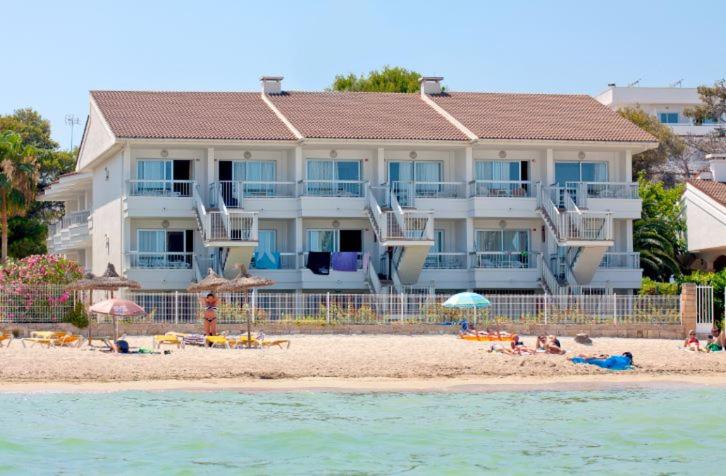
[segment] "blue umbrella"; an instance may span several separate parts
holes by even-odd
[[[480,294],[469,292],[462,292],[452,296],[443,303],[443,306],[447,308],[466,309],[483,309],[487,308],[491,305],[490,301]]]

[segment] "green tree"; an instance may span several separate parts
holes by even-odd
[[[0,135],[0,224],[2,228],[1,239],[1,251],[0,258],[3,263],[8,259],[8,217],[13,216],[21,216],[25,214],[32,204],[35,196],[39,173],[39,167],[36,159],[37,149],[30,145],[25,144],[22,138],[18,133],[11,131],[2,131]]]
[[[685,252],[685,222],[681,215],[680,199],[683,189],[682,185],[668,189],[662,183],[648,181],[642,173],[639,178],[639,191],[642,202],[642,211],[641,218],[634,223],[633,239],[634,249],[640,253],[642,267],[646,276],[657,281],[666,281],[672,276],[681,276],[681,267],[679,261],[680,256]]]
[[[35,147],[39,151],[37,158],[39,169],[38,191],[42,191],[61,175],[74,170],[77,156],[77,148],[73,151],[58,150],[58,143],[51,138],[50,123],[36,111],[30,108],[17,109],[12,114],[0,116],[0,131],[8,130],[17,132],[22,138],[25,144]],[[46,249],[45,241],[47,230],[45,223],[55,220],[63,214],[63,207],[61,203],[35,201],[25,215],[11,218],[8,223],[9,233],[9,256],[20,258],[31,255],[45,253]]]
[[[390,92],[407,93],[418,92],[420,87],[419,82],[421,75],[420,73],[400,67],[395,67],[385,66],[381,71],[375,70],[369,72],[368,75],[358,75],[351,73],[347,75],[337,75],[331,87],[335,91]]]
[[[713,86],[700,86],[697,88],[702,104],[689,108],[684,111],[685,115],[694,119],[697,124],[701,124],[705,121],[710,120],[717,120],[722,118],[726,118],[726,78],[715,82]]]
[[[667,126],[663,124],[655,117],[636,107],[627,107],[618,110],[619,114],[652,135],[656,137],[659,143],[657,148],[642,152],[633,156],[633,171],[638,176],[642,171],[649,180],[658,176],[669,160],[678,160],[685,153],[686,143]]]

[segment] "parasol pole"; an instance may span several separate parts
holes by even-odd
[[[248,336],[247,344],[247,348],[250,349],[251,347],[251,323],[250,314],[251,310],[249,306],[248,305],[247,320],[247,338]],[[248,291],[245,291],[245,301],[247,301]]]

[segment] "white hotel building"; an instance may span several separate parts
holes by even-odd
[[[655,139],[587,95],[468,93],[441,92],[441,78],[422,78],[422,94],[311,92],[284,91],[280,77],[264,77],[261,92],[151,92],[93,91],[76,172],[60,178],[41,199],[65,202],[66,217],[50,229],[48,250],[70,256],[98,275],[110,261],[124,275],[153,290],[181,290],[211,267],[231,277],[238,262],[249,266],[253,273],[276,280],[274,289],[290,291],[400,292],[414,288],[441,291],[471,289],[492,292],[576,293],[588,290],[630,292],[640,286],[641,271],[632,240],[633,220],[640,218],[641,206],[631,168],[631,155],[656,146]]]

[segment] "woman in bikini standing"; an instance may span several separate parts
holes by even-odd
[[[217,310],[217,304],[218,302],[216,296],[210,292],[205,299],[204,324],[204,329],[205,335],[209,336],[213,336],[217,334],[217,328],[216,330],[217,320],[216,312]]]

